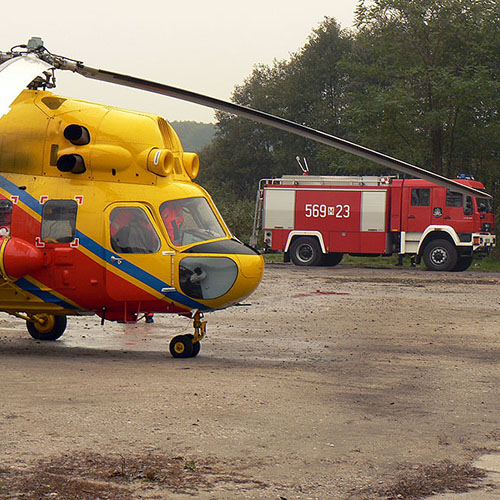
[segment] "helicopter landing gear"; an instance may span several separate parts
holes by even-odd
[[[32,315],[26,321],[28,332],[33,338],[37,340],[52,341],[56,340],[62,336],[67,326],[67,319],[65,315],[60,315],[56,316],[51,314],[41,313],[40,314]]]
[[[175,358],[185,358],[194,357],[199,354],[201,347],[200,341],[202,340],[206,333],[206,321],[202,321],[204,315],[200,311],[196,311],[193,317],[193,326],[195,331],[194,334],[178,335],[171,340],[169,348],[171,355]]]

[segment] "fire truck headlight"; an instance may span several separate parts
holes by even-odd
[[[271,231],[267,231],[264,233],[264,237],[263,241],[266,246],[271,247],[272,245],[272,233]]]

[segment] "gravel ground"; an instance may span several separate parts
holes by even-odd
[[[70,318],[67,333],[57,342],[40,342],[30,339],[21,320],[2,315],[0,321],[0,499],[106,499],[166,498],[171,499],[333,499],[420,498],[433,492],[465,489],[469,483],[493,490],[497,487],[480,479],[481,471],[469,465],[474,458],[500,449],[500,273],[433,273],[417,269],[361,269],[341,265],[335,268],[299,268],[285,264],[269,264],[260,287],[245,304],[208,315],[208,335],[197,358],[182,360],[169,357],[168,342],[173,335],[192,331],[189,319],[157,315],[154,324],[121,325],[107,322],[102,328],[97,317]]]

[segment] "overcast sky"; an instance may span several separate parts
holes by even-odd
[[[333,17],[345,28],[351,28],[357,0],[254,0],[242,2],[237,0],[88,0],[74,2],[55,0],[45,3],[32,0],[25,0],[19,3],[12,1],[2,3],[2,26],[0,32],[0,51],[7,51],[14,45],[26,42],[32,36],[40,36],[51,52],[80,60],[89,66],[137,76],[228,100],[235,86],[242,83],[257,63],[272,64],[274,59],[287,59],[307,42],[308,37],[325,16]],[[158,114],[170,121],[177,120],[214,121],[213,111],[207,108],[143,92],[85,79],[81,76],[59,72],[56,92],[62,95]]]

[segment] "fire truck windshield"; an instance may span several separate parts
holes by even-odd
[[[492,213],[493,213],[493,208],[492,204],[491,199],[485,198],[476,198],[477,205],[478,209],[479,212]]]
[[[165,201],[160,207],[160,214],[170,239],[174,245],[179,246],[202,242],[218,238],[226,237],[227,235],[206,199],[201,197]]]

